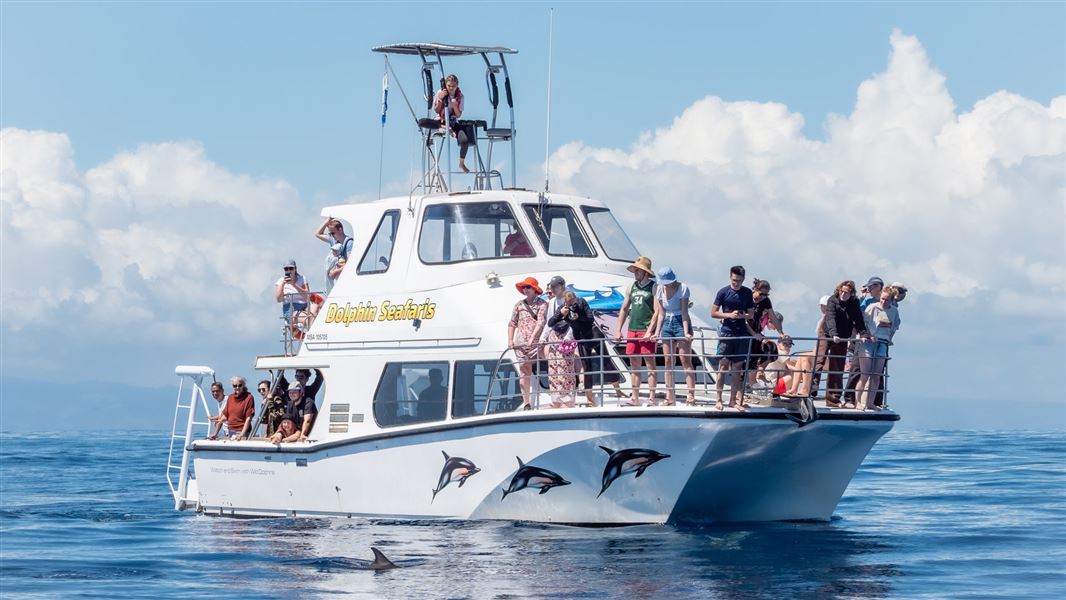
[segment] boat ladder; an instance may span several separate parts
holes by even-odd
[[[206,418],[212,414],[201,386],[206,376],[214,380],[214,370],[203,366],[177,366],[174,373],[180,378],[167,460],[166,478],[175,501],[175,510],[181,510],[189,506],[196,506],[198,499],[195,490],[195,480],[191,476],[190,449],[194,436],[194,427],[205,426],[204,438],[210,433],[210,421],[197,421],[198,407],[202,407]],[[175,443],[182,439],[180,462],[176,463]],[[186,404],[182,402],[186,380],[190,385]],[[184,426],[184,432],[179,433],[180,426]],[[175,483],[175,473],[177,473],[177,482]],[[194,488],[190,494],[190,487]]]

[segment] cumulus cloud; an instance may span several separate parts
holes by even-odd
[[[0,199],[2,203],[3,255],[2,317],[5,329],[15,332],[31,329],[67,340],[71,334],[99,339],[105,348],[110,331],[137,332],[122,337],[159,343],[208,334],[207,340],[221,336],[251,339],[261,335],[275,309],[270,300],[270,284],[279,274],[281,261],[297,248],[306,251],[314,219],[292,186],[281,180],[258,179],[230,172],[209,160],[199,144],[188,142],[144,145],[81,173],[74,163],[72,142],[64,134],[8,128],[0,131]],[[312,258],[307,270],[317,275],[318,261]]]
[[[814,300],[843,278],[861,279],[874,274],[905,281],[917,297],[988,299],[990,310],[1017,311],[1022,298],[1027,310],[1046,309],[1062,313],[1066,267],[1064,241],[1066,97],[1057,97],[1047,106],[1006,91],[995,92],[960,114],[942,76],[935,70],[917,38],[894,31],[887,69],[860,83],[854,108],[850,115],[832,115],[826,120],[824,141],[803,136],[804,117],[780,103],[732,102],[711,96],[696,101],[667,127],[642,134],[630,149],[600,148],[573,141],[552,155],[553,189],[607,199],[658,263],[670,262],[691,280],[724,282],[729,264],[744,263],[753,275],[773,280],[780,300],[796,314],[812,314]]]

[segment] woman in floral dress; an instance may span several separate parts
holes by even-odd
[[[543,291],[534,277],[529,277],[516,284],[516,289],[525,297],[514,306],[508,328],[509,348],[513,350],[519,369],[522,403],[517,410],[527,410],[531,408],[530,399],[533,364],[537,360],[539,349],[538,341],[546,322],[547,302],[539,296]]]

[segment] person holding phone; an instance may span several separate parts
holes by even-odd
[[[275,295],[276,301],[282,304],[282,314],[287,323],[293,324],[294,317],[298,317],[307,312],[310,300],[310,287],[304,276],[298,273],[295,261],[290,259],[283,266],[283,276],[275,282]]]
[[[449,73],[446,77],[443,86],[434,97],[434,110],[441,122],[442,126],[446,126],[455,136],[460,147],[459,167],[465,173],[471,172],[464,162],[470,146],[476,143],[476,135],[472,124],[458,122],[465,109],[464,95],[459,87],[459,82],[457,76]],[[449,121],[445,123],[446,108]]]

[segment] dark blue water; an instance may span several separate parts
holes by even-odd
[[[162,474],[166,456],[166,434],[8,435],[0,436],[0,594],[4,597],[325,597],[349,595],[373,598],[507,597],[648,598],[940,598],[1066,598],[1066,433],[995,432],[892,432],[873,450],[829,523],[748,524],[692,529],[647,526],[601,530],[498,522],[369,522],[345,520],[229,520],[175,512]],[[374,544],[404,568],[378,573],[365,569]]]

